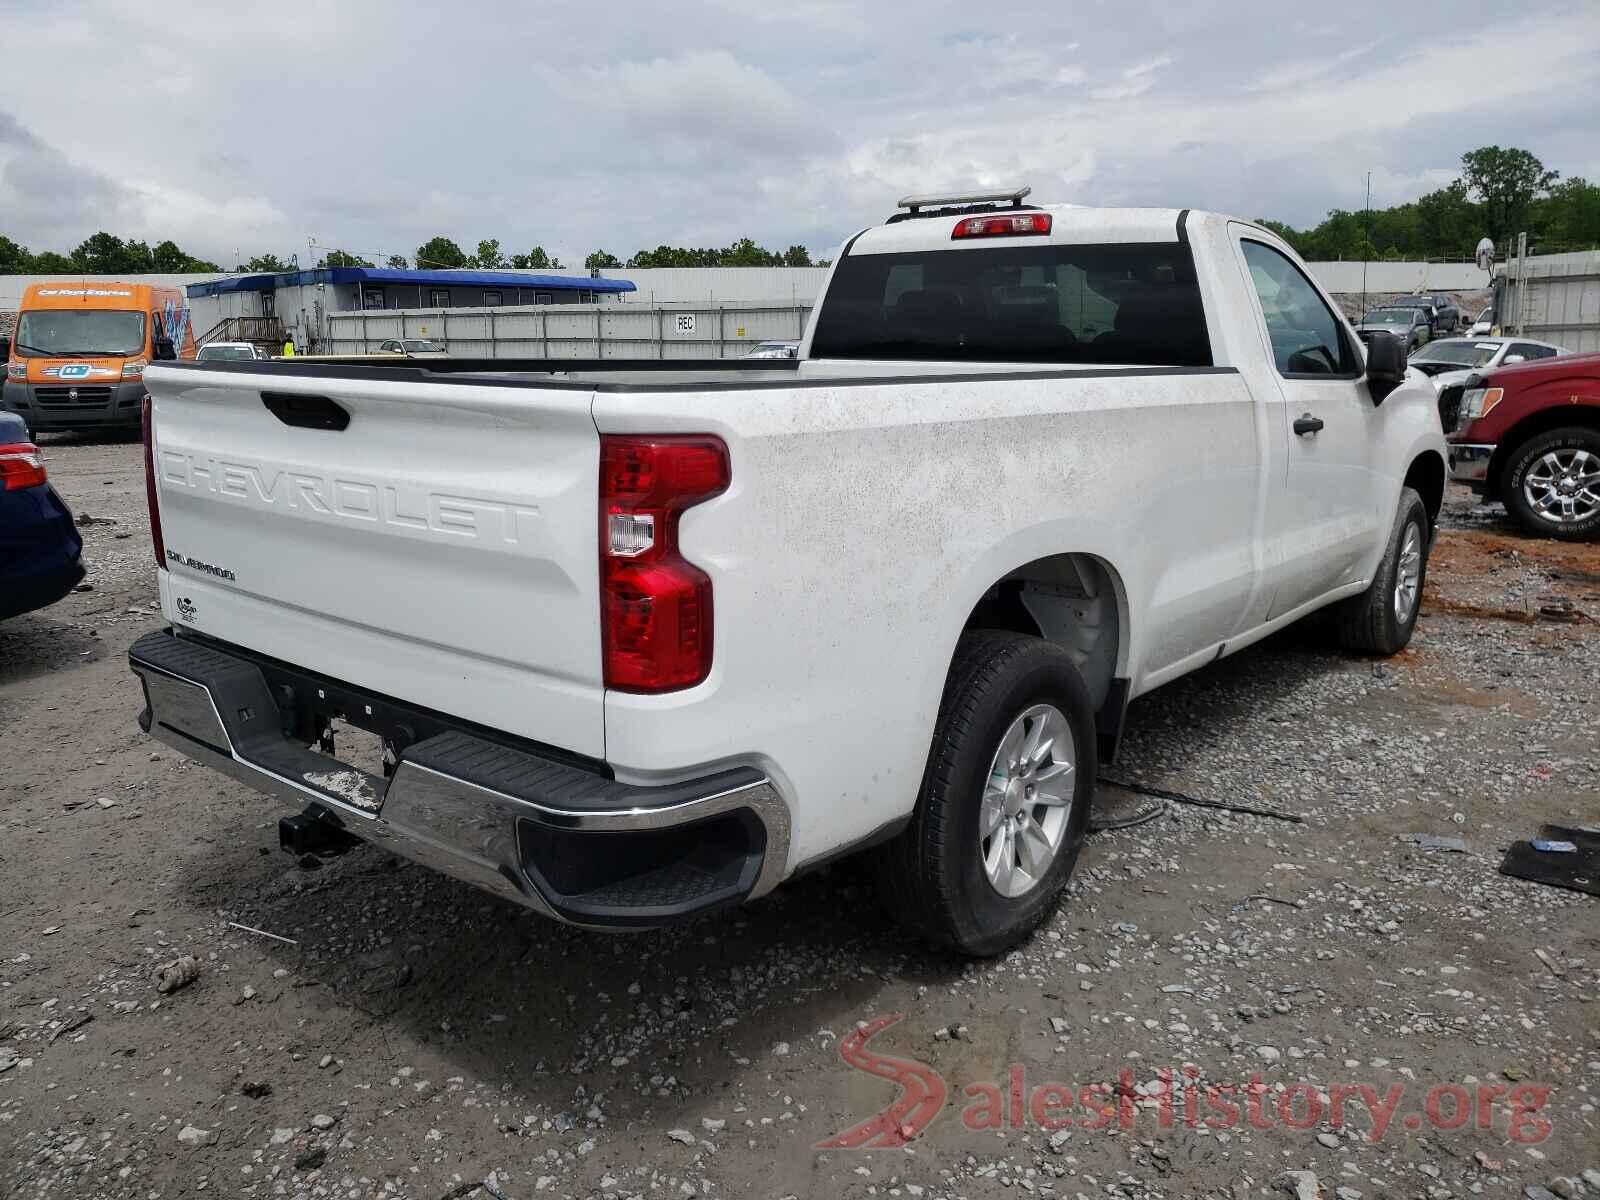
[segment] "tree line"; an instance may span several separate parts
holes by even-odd
[[[1563,179],[1526,149],[1486,146],[1463,154],[1460,178],[1411,202],[1368,212],[1333,209],[1317,226],[1302,230],[1270,219],[1259,222],[1279,234],[1309,261],[1470,258],[1480,237],[1491,236],[1503,258],[1519,232],[1528,232],[1530,252],[1551,252],[1600,246],[1600,187],[1580,177]],[[115,274],[221,272],[222,266],[187,254],[170,239],[151,245],[99,231],[68,253],[30,250],[0,234],[0,274]],[[560,270],[564,264],[538,244],[524,253],[505,254],[498,239],[481,239],[471,254],[450,238],[436,235],[417,247],[411,259],[398,253],[368,257],[342,249],[328,250],[317,263],[318,267],[375,267],[379,257],[388,268]],[[663,245],[637,251],[625,260],[603,249],[593,250],[582,262],[587,270],[665,267],[798,267],[830,265],[828,259],[813,260],[805,246],[793,245],[779,253],[743,237],[728,247],[692,248]],[[254,256],[232,268],[239,273],[280,273],[295,269],[298,261],[268,253]]]
[[[1334,209],[1314,228],[1300,229],[1270,220],[1259,221],[1290,243],[1302,257],[1310,261],[1456,259],[1471,258],[1480,237],[1491,237],[1501,258],[1512,251],[1517,234],[1527,232],[1530,253],[1549,253],[1600,246],[1600,187],[1578,176],[1564,180],[1526,149],[1487,146],[1463,154],[1461,175],[1450,184],[1409,202],[1368,212]]]
[[[189,255],[169,239],[152,247],[139,240],[126,241],[106,232],[97,232],[67,254],[51,251],[35,252],[0,234],[0,274],[122,274],[223,272],[221,265]],[[525,253],[504,253],[498,239],[481,239],[471,254],[449,237],[435,236],[417,247],[412,259],[400,254],[366,256],[342,249],[330,249],[318,259],[316,267],[377,267],[379,258],[387,268],[563,270],[562,261],[538,244]],[[793,245],[781,252],[768,250],[746,237],[725,248],[683,248],[664,245],[638,251],[625,261],[602,248],[587,255],[582,266],[589,270],[655,267],[772,266],[829,266],[829,259],[813,260],[805,246]],[[297,270],[298,258],[266,253],[253,256],[233,266],[234,273],[269,274]]]
[[[582,263],[587,270],[664,267],[803,267],[828,265],[828,260],[813,261],[806,247],[794,244],[781,252],[769,250],[746,237],[725,248],[687,248],[667,246],[638,250],[625,261],[603,248],[590,252]],[[469,255],[454,240],[438,235],[417,248],[415,258],[417,267],[549,270],[563,269],[562,261],[548,254],[542,246],[535,246],[527,254],[503,255],[497,238],[479,241],[476,252]],[[373,265],[359,262],[348,265]]]
[[[221,271],[219,264],[190,255],[171,240],[163,240],[150,247],[144,240],[124,240],[106,232],[98,232],[85,240],[69,253],[50,251],[33,252],[6,236],[0,234],[0,274],[41,274],[64,273],[97,274],[195,273]]]

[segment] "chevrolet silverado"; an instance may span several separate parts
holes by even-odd
[[[1391,655],[1412,636],[1447,468],[1433,389],[1386,333],[1363,345],[1289,247],[1260,225],[1196,211],[1031,206],[1025,192],[906,199],[891,218],[852,237],[838,253],[796,359],[739,363],[474,360],[151,364],[146,419],[149,500],[167,628],[131,648],[151,735],[304,811],[283,821],[290,848],[359,837],[555,918],[603,929],[657,924],[756,898],[817,863],[870,848],[888,909],[925,938],[973,955],[995,954],[1023,938],[1055,905],[1082,846],[1098,765],[1114,754],[1129,701],[1319,610],[1349,649]],[[339,745],[353,730],[370,740],[366,765]]]

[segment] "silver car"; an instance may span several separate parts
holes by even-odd
[[[1429,320],[1423,308],[1396,305],[1377,308],[1368,311],[1356,326],[1356,331],[1364,342],[1369,341],[1372,333],[1380,331],[1389,333],[1398,338],[1409,352],[1427,343],[1430,336]]]
[[[409,358],[446,358],[449,354],[440,346],[429,339],[405,338],[387,340],[381,343],[377,350],[378,354],[387,354],[402,355]]]
[[[198,361],[250,361],[266,358],[253,343],[245,342],[212,342],[200,347],[196,356]]]
[[[1408,365],[1429,376],[1437,389],[1454,382],[1464,382],[1466,376],[1474,371],[1483,372],[1500,366],[1570,353],[1562,347],[1529,339],[1500,336],[1448,338],[1430,342],[1411,356]]]

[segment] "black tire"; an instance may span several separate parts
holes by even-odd
[[[981,630],[963,634],[949,672],[913,822],[885,849],[877,881],[885,908],[908,928],[933,943],[974,956],[992,956],[1015,946],[1053,910],[1070,876],[1084,841],[1097,770],[1094,714],[1087,689],[1066,650],[1040,638],[1009,632]],[[1071,730],[1075,754],[1073,800],[1055,857],[1038,881],[1020,897],[1006,897],[991,884],[982,864],[979,819],[985,782],[1004,733],[1030,707],[1045,702],[1057,708]]]
[[[1430,523],[1425,505],[1416,490],[1406,487],[1401,490],[1396,514],[1384,554],[1367,591],[1335,604],[1332,611],[1336,636],[1342,646],[1355,652],[1385,656],[1394,655],[1408,644],[1415,626],[1426,581],[1427,558],[1430,542]],[[1415,595],[1408,614],[1402,619],[1396,611],[1395,593],[1401,555],[1408,530],[1415,530],[1421,555]]]
[[[1600,506],[1585,519],[1559,524],[1539,516],[1524,494],[1524,480],[1529,470],[1552,451],[1581,450],[1600,460],[1600,430],[1582,426],[1558,428],[1533,437],[1510,452],[1502,476],[1500,494],[1511,517],[1530,534],[1566,541],[1586,541],[1600,538]]]

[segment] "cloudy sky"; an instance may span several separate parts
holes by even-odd
[[[467,247],[496,236],[508,253],[542,243],[572,265],[597,246],[625,257],[640,246],[725,244],[740,236],[827,252],[854,229],[881,219],[904,192],[956,185],[1030,182],[1041,201],[1205,207],[1308,224],[1332,207],[1359,207],[1369,169],[1375,206],[1412,198],[1455,177],[1461,152],[1488,143],[1525,146],[1564,174],[1600,178],[1600,5],[1450,1],[1432,6],[1348,0],[1300,18],[1307,6],[1153,0],[872,3],[546,3],[480,0],[417,4],[378,0],[279,0],[261,5],[0,0],[0,231],[34,249],[69,249],[95,229],[158,240],[231,264],[237,251],[306,255],[308,238],[378,257],[444,233]]]

